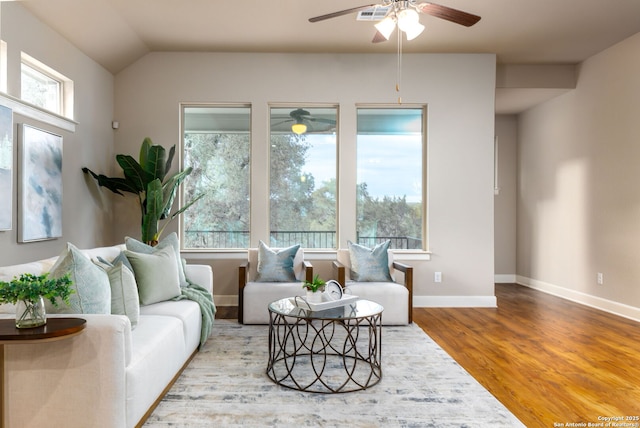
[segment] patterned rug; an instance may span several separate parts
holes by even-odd
[[[343,427],[353,428],[388,427],[518,427],[525,426],[416,325],[397,327],[384,327],[382,335],[382,379],[378,384],[366,390],[339,394],[324,394],[296,391],[275,384],[265,375],[268,356],[268,326],[241,326],[234,320],[216,320],[211,338],[193,360],[147,421],[144,427]]]

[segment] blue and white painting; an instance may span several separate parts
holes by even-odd
[[[12,230],[13,199],[13,131],[12,110],[5,106],[0,105],[0,230]]]
[[[22,147],[19,168],[21,180],[20,187],[20,206],[21,212],[19,228],[19,242],[35,241],[58,238],[62,236],[62,192],[63,188],[62,171],[63,147],[62,137],[26,124],[21,124]]]

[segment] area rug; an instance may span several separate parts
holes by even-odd
[[[296,391],[275,384],[265,375],[268,356],[268,326],[241,326],[234,320],[216,320],[211,337],[203,348],[195,357],[143,426],[148,428],[161,427],[346,427],[350,428],[393,427],[518,427],[525,426],[416,325],[382,328],[382,379],[378,384],[366,390],[339,394],[322,394]]]

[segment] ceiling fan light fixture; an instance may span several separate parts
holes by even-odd
[[[425,28],[426,27],[418,22],[415,23],[408,28],[404,30],[405,34],[406,34],[407,40],[412,40],[419,36],[424,30]]]
[[[417,24],[419,24],[419,16],[417,12],[413,9],[404,9],[397,13],[398,26],[401,30],[406,32]]]
[[[396,24],[396,20],[394,16],[387,16],[382,20],[375,24],[375,27],[379,33],[383,35],[383,36],[388,41],[395,28]]]
[[[307,130],[307,126],[303,123],[294,123],[291,127],[292,132],[299,135],[304,134]]]

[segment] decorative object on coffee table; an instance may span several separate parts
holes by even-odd
[[[342,299],[344,292],[343,288],[337,281],[333,280],[326,281],[324,294],[325,294],[327,300],[332,301],[337,301]]]
[[[69,297],[73,291],[71,287],[72,282],[68,274],[58,278],[49,278],[47,274],[37,276],[32,274],[25,273],[9,282],[0,282],[0,303],[8,303],[16,305],[16,313],[15,324],[17,328],[32,328],[41,326],[47,323],[44,301],[45,297],[56,307],[58,303],[56,299],[58,298],[67,303],[69,302]]]
[[[322,298],[323,292],[325,288],[325,281],[320,278],[319,275],[314,275],[312,282],[306,281],[304,282],[302,287],[306,290],[306,298],[308,302],[317,303],[322,302]]]

